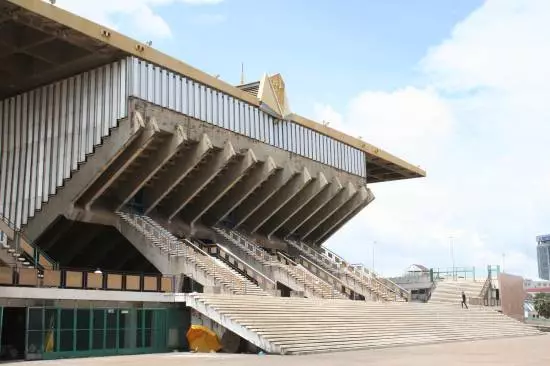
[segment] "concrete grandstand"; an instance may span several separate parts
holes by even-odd
[[[154,352],[185,348],[185,333],[191,322],[207,323],[221,335],[272,353],[304,353],[537,333],[534,329],[485,308],[457,316],[454,304],[409,304],[410,291],[360,265],[352,265],[322,244],[374,199],[368,184],[426,176],[423,170],[365,142],[291,112],[282,75],[263,76],[260,81],[235,87],[129,38],[39,0],[0,0],[0,193],[1,239],[0,296],[3,357],[32,359]],[[356,321],[346,348],[339,347],[346,334],[326,329]],[[425,327],[423,337],[411,339],[411,332],[435,317],[441,327]],[[376,320],[394,318],[395,327]],[[463,326],[454,333],[444,329]]]

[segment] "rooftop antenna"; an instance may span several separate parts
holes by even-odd
[[[244,64],[245,63],[241,62],[241,75],[240,84],[243,85],[244,83],[245,78],[244,77]]]

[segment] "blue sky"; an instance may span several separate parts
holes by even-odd
[[[419,78],[415,65],[424,55],[427,48],[440,42],[448,35],[454,24],[481,4],[478,0],[408,1],[346,1],[346,7],[337,1],[316,1],[314,7],[310,1],[265,1],[227,0],[213,6],[191,6],[180,3],[158,8],[158,12],[172,28],[173,37],[155,40],[158,48],[206,71],[220,75],[231,83],[239,83],[241,61],[245,63],[245,75],[249,81],[257,79],[265,72],[281,72],[289,86],[289,96],[295,108],[305,114],[312,115],[313,101],[324,100],[341,109],[349,99],[364,89],[390,90],[406,83],[417,83]]]
[[[257,80],[264,72],[280,72],[284,77],[293,111],[314,119],[330,121],[332,126],[372,143],[427,169],[428,178],[370,185],[377,199],[326,243],[345,257],[371,265],[374,241],[376,269],[385,274],[397,274],[413,262],[435,267],[451,266],[450,246],[452,236],[456,265],[484,267],[488,264],[501,264],[509,272],[536,278],[535,236],[550,232],[550,160],[548,154],[550,81],[550,2],[545,0],[401,0],[339,1],[163,0],[58,0],[58,5],[144,41],[153,40],[153,46],[194,66],[232,83],[240,81],[240,63],[244,62],[247,81]]]

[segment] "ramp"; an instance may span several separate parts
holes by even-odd
[[[379,348],[448,342],[537,335],[541,334],[538,330],[494,311],[490,311],[479,308],[463,310],[455,305],[389,302],[385,303],[314,299],[194,294],[185,295],[187,305],[269,353],[278,354],[305,354]]]

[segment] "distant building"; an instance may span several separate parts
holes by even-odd
[[[539,276],[541,279],[550,280],[550,235],[542,235],[537,237],[537,252],[538,266]]]
[[[541,289],[550,288],[550,281],[546,280],[540,280],[524,279],[524,287],[526,290],[531,289]]]

